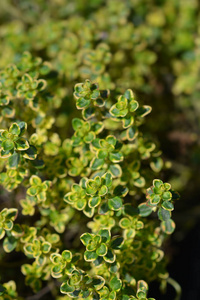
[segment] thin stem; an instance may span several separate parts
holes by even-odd
[[[182,292],[181,287],[175,280],[170,277],[167,279],[167,282],[175,289],[176,293],[176,298],[173,300],[180,300],[181,298],[181,296]]]

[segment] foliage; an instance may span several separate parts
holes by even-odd
[[[139,106],[131,89],[127,90],[123,95],[118,97],[116,104],[112,105],[109,91],[100,90],[98,85],[87,80],[75,86],[74,95],[77,108],[81,110],[84,120],[75,117],[72,121],[74,133],[70,139],[62,139],[54,130],[53,123],[49,122],[46,128],[42,125],[44,132],[41,140],[39,131],[41,124],[27,119],[28,127],[20,118],[24,116],[16,107],[13,118],[4,118],[4,127],[10,127],[8,131],[2,129],[1,157],[4,170],[2,183],[6,189],[10,170],[29,169],[18,185],[9,186],[8,190],[20,190],[25,197],[19,201],[18,208],[4,208],[1,212],[1,238],[5,237],[3,243],[4,251],[8,253],[15,251],[24,253],[30,263],[22,264],[21,270],[25,277],[25,283],[31,287],[34,292],[38,292],[42,286],[42,281],[51,281],[51,276],[61,283],[60,292],[70,298],[100,299],[147,299],[148,282],[156,279],[162,281],[169,277],[165,267],[166,263],[161,247],[167,235],[173,232],[175,225],[171,218],[172,204],[177,198],[170,185],[157,179],[153,181],[153,186],[147,189],[146,203],[141,203],[145,196],[145,191],[157,172],[152,166],[155,152],[158,158],[159,152],[155,144],[147,143],[141,127],[147,114],[152,110],[149,106]],[[46,90],[38,103],[37,110],[45,118],[55,107],[46,108],[46,96],[49,92],[48,85]],[[81,222],[83,227],[78,226],[78,236],[71,241],[66,249],[65,234],[73,233],[71,225]],[[34,216],[36,221],[29,220],[30,228],[24,222],[14,223],[18,211],[24,215]],[[13,108],[16,101],[24,102],[24,95],[15,93],[18,82],[13,91]],[[49,173],[49,164],[53,157],[57,157],[55,172]],[[30,146],[29,139],[35,150],[31,159],[24,154]],[[161,225],[154,219],[147,219],[148,215],[157,210]],[[142,172],[142,183],[132,184],[132,178],[139,179]],[[28,103],[28,109],[34,112],[35,108]],[[131,137],[128,129],[134,129],[135,133]],[[59,140],[59,149],[53,148]],[[35,95],[41,90],[37,85]],[[125,102],[127,108],[121,109]],[[51,145],[49,140],[54,135]],[[45,151],[50,146],[52,151]],[[80,234],[84,228],[86,233]],[[87,225],[91,232],[87,232]],[[16,154],[19,159],[14,159]],[[18,70],[17,64],[14,70]],[[56,171],[63,168],[61,172]]]
[[[0,234],[4,251],[0,258],[2,262],[10,258],[6,253],[12,252],[22,258],[21,271],[25,278],[25,284],[37,294],[48,281],[53,297],[58,300],[72,297],[91,299],[147,299],[148,283],[157,279],[164,287],[169,276],[166,270],[167,259],[164,255],[165,240],[175,229],[172,213],[178,194],[172,190],[171,185],[155,178],[164,177],[164,170],[169,168],[167,148],[171,146],[168,134],[182,117],[185,121],[185,127],[192,145],[188,168],[177,166],[174,171],[184,179],[177,182],[177,174],[170,181],[174,188],[184,189],[191,182],[199,180],[191,174],[191,164],[199,160],[196,148],[198,130],[199,92],[198,75],[199,39],[198,25],[195,17],[198,7],[198,0],[186,1],[183,6],[180,1],[90,0],[69,0],[49,1],[37,0],[31,3],[24,0],[17,1],[17,6],[9,0],[0,3],[0,38],[1,42],[0,75],[0,120],[1,124],[0,139],[1,154],[0,161],[0,183],[3,188],[1,194],[3,201],[0,216]],[[0,299],[18,299],[15,285],[9,276],[4,276],[8,282],[0,285]],[[176,155],[181,166],[185,156]],[[164,151],[164,157],[158,146],[160,142]],[[153,106],[153,117],[148,116]],[[103,232],[110,236],[106,241]],[[23,295],[24,285],[19,291]],[[185,107],[189,113],[184,115]],[[88,237],[87,242],[82,239]],[[74,100],[72,94],[74,88]]]

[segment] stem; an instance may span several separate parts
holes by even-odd
[[[35,295],[27,297],[26,300],[37,300],[41,298],[43,296],[49,292],[50,292],[50,288],[51,287],[47,286],[45,287],[39,292]]]
[[[175,280],[170,277],[167,279],[167,282],[175,289],[176,293],[176,298],[173,300],[180,300],[181,298],[181,296],[182,292],[181,287]]]

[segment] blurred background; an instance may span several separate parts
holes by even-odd
[[[88,78],[99,83],[100,87],[115,90],[117,94],[124,92],[128,88],[133,89],[139,102],[152,105],[153,111],[146,124],[146,128],[157,141],[163,153],[163,162],[156,161],[156,170],[161,173],[161,177],[172,184],[173,188],[181,194],[181,199],[177,204],[173,215],[177,225],[177,229],[166,245],[166,252],[170,260],[169,269],[172,277],[179,282],[183,290],[182,300],[190,299],[195,300],[200,299],[200,171],[200,17],[200,2],[195,0],[57,0],[0,0],[0,69],[11,63],[19,61],[24,51],[28,51],[34,56],[39,56],[44,60],[50,62],[55,73],[54,84],[59,87],[60,99],[57,106],[59,115],[56,126],[61,128],[64,123],[68,124],[63,135],[70,135],[71,131],[70,122],[74,114],[75,105],[71,96],[74,84]],[[158,299],[174,299],[173,289],[169,288],[166,295],[155,295],[154,288],[157,284],[152,284],[150,294]],[[63,104],[69,108],[63,113]]]

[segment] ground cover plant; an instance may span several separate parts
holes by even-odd
[[[179,195],[173,189],[181,191],[183,198],[195,194],[195,188],[199,183],[198,169],[199,101],[199,41],[198,2],[194,0],[181,2],[172,0],[165,1],[109,0],[88,1],[78,0],[36,1],[10,0],[0,2],[0,37],[1,45],[0,68],[0,179],[1,188],[0,209],[0,235],[1,239],[0,258],[0,299],[26,299],[34,295],[32,299],[130,299],[148,299],[148,285],[155,281],[159,282],[161,290],[165,291],[168,283],[173,285],[180,299],[180,286],[171,278],[167,267],[169,259],[167,250],[169,237],[176,227],[172,214]],[[187,225],[187,216],[181,221],[178,217],[179,229]],[[181,200],[176,205],[180,208]],[[149,292],[154,298],[154,291]],[[175,148],[173,143],[179,141]]]

